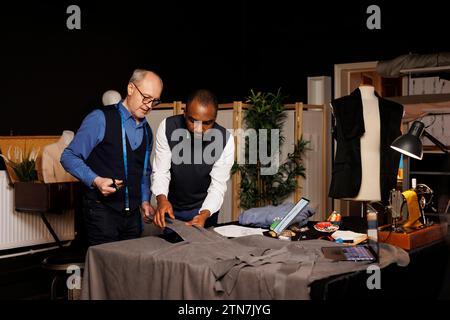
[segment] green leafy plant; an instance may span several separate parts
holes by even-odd
[[[240,206],[245,209],[269,205],[278,205],[299,187],[297,181],[298,176],[305,178],[305,168],[302,160],[304,153],[308,150],[307,146],[309,142],[301,139],[295,143],[293,152],[288,154],[287,160],[280,164],[276,173],[271,175],[261,175],[261,160],[258,152],[256,165],[249,163],[249,141],[245,141],[245,164],[241,164],[235,163],[232,169],[232,174],[240,172],[241,178]],[[279,148],[273,151],[280,153],[281,149],[281,145],[285,142],[285,138],[282,133],[283,124],[287,116],[283,102],[285,97],[281,95],[281,90],[279,89],[276,94],[272,93],[255,93],[252,89],[250,94],[246,99],[246,103],[250,104],[244,118],[247,129],[255,129],[259,139],[259,129],[276,129],[280,130],[279,139]],[[271,136],[269,133],[267,141],[268,154],[271,154]]]
[[[38,177],[36,167],[36,161],[39,151],[39,147],[37,150],[34,148],[28,153],[23,152],[22,148],[15,146],[11,156],[11,145],[8,149],[7,156],[3,155],[0,155],[5,161],[5,164],[13,169],[13,171],[19,181],[24,182],[33,182],[38,180]]]

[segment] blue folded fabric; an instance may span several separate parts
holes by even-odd
[[[242,225],[246,225],[263,228],[269,228],[275,218],[284,218],[287,214],[296,204],[290,203],[284,203],[277,206],[269,206],[253,208],[247,210],[241,213],[239,219],[239,223]],[[301,226],[305,225],[308,221],[309,217],[315,214],[315,210],[308,206],[294,218],[291,224],[297,223]]]

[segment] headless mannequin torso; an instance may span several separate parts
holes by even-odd
[[[360,140],[361,146],[361,156],[362,176],[360,189],[357,196],[347,200],[366,201],[381,201],[380,176],[380,118],[378,100],[373,86],[365,85],[361,85],[359,88],[361,95],[363,110],[365,132]]]
[[[74,132],[66,130],[65,131],[64,130],[60,139],[62,143],[63,141],[64,143],[65,144],[63,145],[68,146],[73,139],[74,137]]]
[[[68,182],[73,182],[78,180],[66,172],[60,163],[60,158],[63,151],[70,143],[74,136],[74,132],[65,130],[62,134],[59,140],[55,143],[45,146],[42,156],[42,168],[43,178],[45,183]]]
[[[379,97],[374,86],[361,86],[346,96],[337,98],[330,103],[334,117],[333,128],[333,137],[336,141],[336,151],[333,156],[333,169],[329,192],[329,196],[334,199],[349,200],[354,203],[340,203],[344,206],[350,206],[353,214],[356,202],[360,202],[365,215],[364,204],[368,202],[378,202],[383,201],[383,205],[389,201],[389,191],[396,188],[397,182],[398,166],[401,155],[389,146],[401,133],[402,114],[404,109],[401,104]]]

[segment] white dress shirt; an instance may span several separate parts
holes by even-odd
[[[205,210],[209,210],[211,214],[217,212],[222,206],[225,193],[227,189],[227,182],[230,177],[230,171],[234,161],[234,139],[231,133],[219,159],[214,164],[210,174],[211,178],[211,182],[207,191],[207,195],[199,211]],[[156,138],[155,153],[153,161],[152,181],[151,186],[152,191],[155,196],[163,194],[167,197],[169,190],[169,186],[171,178],[170,170],[171,166],[172,153],[166,137],[166,120],[164,119],[160,124],[157,131]]]

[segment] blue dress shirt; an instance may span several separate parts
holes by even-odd
[[[86,116],[81,125],[74,138],[67,148],[63,152],[61,156],[61,163],[66,170],[81,181],[88,187],[93,188],[92,184],[97,175],[85,162],[94,148],[103,140],[105,132],[106,123],[104,114],[101,110],[97,109]],[[125,132],[131,147],[134,151],[141,145],[144,134],[144,126],[147,122],[145,118],[137,124],[130,112],[126,109],[121,101],[115,106],[124,110],[125,120]],[[151,166],[149,162],[142,178],[142,201],[150,201],[151,194],[150,189],[150,182]],[[152,133],[150,128],[148,135],[150,141],[149,150],[152,151],[153,138]]]

